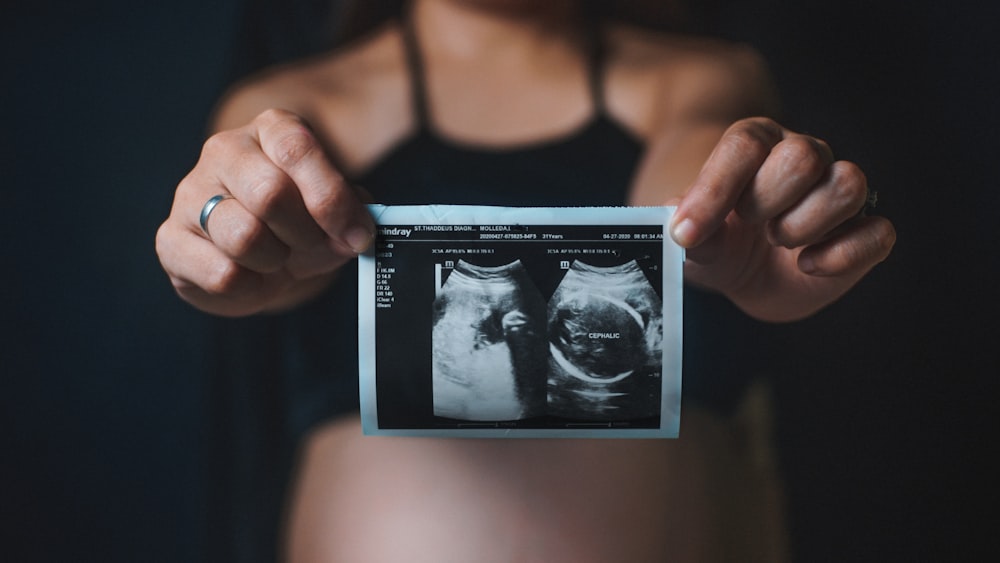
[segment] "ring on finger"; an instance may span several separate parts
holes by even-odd
[[[199,220],[200,227],[207,237],[211,236],[208,229],[208,221],[211,214],[217,205],[222,201],[228,199],[233,199],[233,196],[229,194],[219,194],[208,199],[201,209]]]

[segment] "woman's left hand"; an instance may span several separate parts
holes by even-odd
[[[804,318],[836,300],[889,254],[897,236],[890,220],[863,214],[871,196],[864,173],[853,163],[835,160],[826,142],[793,132],[766,118],[751,118],[736,122],[725,132],[680,203],[671,225],[672,238],[687,250],[686,281],[722,292],[749,315],[768,321],[787,321]]]

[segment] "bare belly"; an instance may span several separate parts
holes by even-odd
[[[734,447],[731,428],[713,416],[688,409],[680,440],[490,440],[365,437],[355,416],[319,428],[305,445],[286,530],[288,557],[290,562],[491,562],[534,561],[555,562],[776,561],[781,559],[778,498],[771,477],[761,474]]]

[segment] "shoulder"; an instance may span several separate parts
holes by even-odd
[[[606,29],[609,52],[609,71],[624,88],[647,113],[639,119],[646,128],[670,123],[700,121],[730,122],[749,115],[774,114],[777,103],[769,72],[762,56],[750,46],[712,38],[660,33],[629,26],[615,24]]]
[[[393,26],[386,26],[371,35],[349,45],[308,58],[267,68],[247,77],[230,87],[218,103],[213,122],[213,129],[217,130],[238,127],[247,123],[260,113],[268,109],[283,109],[301,116],[318,126],[328,118],[327,112],[341,108],[346,113],[352,113],[352,106],[374,102],[373,98],[386,91],[386,85],[397,86],[401,76],[397,33]]]
[[[647,152],[632,188],[630,200],[633,205],[660,205],[683,194],[728,126],[741,118],[757,115],[773,115],[777,110],[777,103],[766,64],[757,51],[746,45],[736,44],[716,39],[655,33],[635,28],[621,26],[608,28],[609,66],[609,109],[647,141]]]
[[[302,117],[310,126],[331,157],[349,174],[361,169],[373,154],[377,154],[408,130],[412,121],[408,108],[407,74],[398,25],[389,23],[368,36],[344,47],[307,59],[267,69],[234,85],[218,104],[211,129],[217,131],[242,127],[268,109],[282,109]]]

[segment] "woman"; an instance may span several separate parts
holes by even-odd
[[[518,205],[678,205],[670,235],[688,250],[685,281],[722,294],[754,318],[789,322],[809,315],[835,300],[889,253],[895,237],[891,222],[860,214],[868,195],[863,173],[852,163],[835,161],[827,144],[760,117],[773,106],[763,64],[746,48],[659,34],[587,18],[581,3],[516,0],[414,0],[403,13],[343,49],[263,74],[239,86],[221,103],[199,163],[179,185],[173,207],[157,236],[157,251],[180,296],[204,311],[226,316],[306,310],[328,300],[345,319],[352,315],[350,273],[335,281],[343,266],[371,244],[373,226],[362,205],[369,197],[384,203],[472,203]],[[733,498],[754,496],[755,486],[731,487],[732,468],[743,468],[724,417],[688,404],[678,441],[458,441],[361,437],[356,416],[340,411],[306,440],[287,530],[287,557],[294,561],[551,561],[774,560],[775,554],[760,542],[768,518],[731,509]]]

